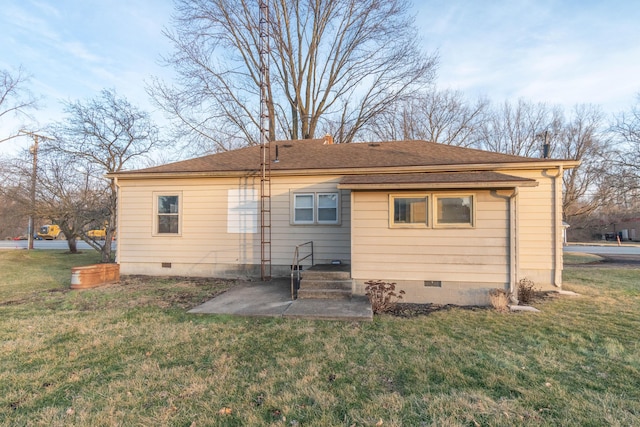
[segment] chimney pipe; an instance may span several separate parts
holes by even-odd
[[[545,131],[543,149],[543,157],[544,159],[548,159],[550,155],[550,144],[548,138],[548,131]]]

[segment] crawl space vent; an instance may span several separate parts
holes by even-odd
[[[424,286],[427,287],[442,287],[442,283],[441,281],[425,280],[424,282]]]

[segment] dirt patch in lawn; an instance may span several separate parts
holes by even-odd
[[[394,308],[385,313],[397,317],[406,318],[410,318],[422,316],[427,316],[433,313],[441,311],[446,311],[454,309],[473,311],[491,310],[492,306],[463,306],[452,304],[439,304],[427,303],[423,304],[411,303],[397,303]],[[533,298],[527,305],[538,303],[557,297],[557,292],[535,291]]]
[[[474,311],[486,309],[490,307],[472,306],[460,306],[452,304],[437,304],[427,303],[423,304],[411,303],[398,303],[394,308],[386,313],[398,317],[408,318],[428,315],[435,312],[441,311],[445,311],[453,309],[461,309]]]
[[[237,282],[233,280],[210,278],[186,277],[158,277],[129,275],[122,277],[120,282],[110,286],[123,288],[129,293],[137,297],[130,300],[130,306],[138,306],[153,305],[162,308],[189,308],[207,301],[224,292]]]

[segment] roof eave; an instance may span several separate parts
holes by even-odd
[[[492,181],[490,182],[458,182],[436,183],[382,183],[342,184],[338,184],[337,189],[354,190],[412,190],[435,189],[441,190],[454,189],[511,189],[521,187],[538,187],[538,181]]]
[[[577,160],[539,160],[541,161],[519,162],[491,163],[461,164],[451,164],[419,166],[382,167],[360,168],[354,169],[346,168],[302,169],[271,170],[271,176],[291,176],[302,175],[306,176],[327,175],[349,175],[398,173],[421,172],[454,172],[463,171],[534,170],[562,168],[569,169],[576,167],[581,163]],[[260,175],[260,169],[253,170],[180,172],[141,172],[135,171],[111,173],[107,174],[107,178],[130,179],[169,178],[226,177],[242,177]]]

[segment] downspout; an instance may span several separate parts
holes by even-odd
[[[116,255],[115,260],[116,264],[119,264],[120,246],[120,238],[117,234],[120,229],[120,189],[118,181],[118,177],[114,177],[114,184],[116,188],[116,245]]]
[[[564,172],[563,169],[563,165],[558,166],[558,174],[555,178],[555,192],[554,197],[555,203],[554,216],[555,214],[554,223],[554,249],[555,253],[554,266],[554,285],[559,288],[562,288],[563,253],[562,230],[562,180]]]
[[[515,303],[517,303],[517,286],[519,279],[518,268],[519,254],[518,247],[519,247],[517,238],[518,234],[517,232],[518,228],[518,211],[517,207],[518,193],[519,193],[517,186],[509,198],[510,214],[510,288],[511,300]]]
[[[510,299],[512,303],[517,304],[517,286],[519,279],[518,269],[519,255],[518,232],[518,214],[517,201],[519,192],[519,188],[516,186],[510,194],[503,195],[499,194],[497,190],[491,190],[491,194],[508,202],[509,214],[509,232],[508,236],[509,244],[509,287]]]
[[[553,179],[553,215],[552,219],[553,223],[552,229],[553,235],[553,242],[552,246],[553,256],[553,270],[554,274],[553,281],[553,285],[559,288],[562,287],[563,252],[562,233],[562,181],[564,170],[561,164],[558,168],[557,174],[551,174],[544,170],[543,175]]]
[[[356,192],[352,190],[349,190],[350,196],[349,228],[350,238],[350,262],[349,260],[350,268],[351,286],[351,290],[352,296],[357,294],[357,282],[354,276],[354,234],[353,236],[354,225],[353,221],[354,217]],[[364,291],[361,293],[364,294]]]

